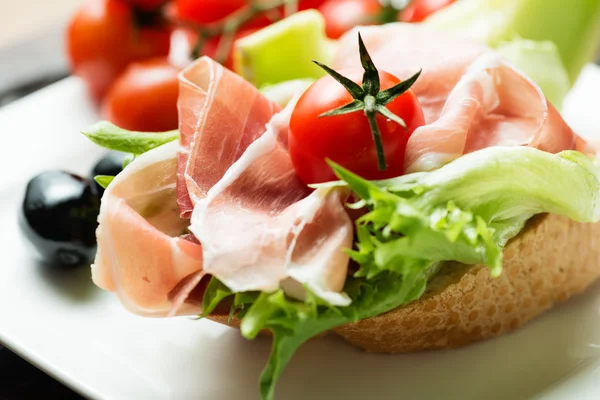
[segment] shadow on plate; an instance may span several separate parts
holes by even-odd
[[[75,303],[86,303],[92,301],[100,293],[100,289],[92,282],[90,267],[86,265],[74,267],[64,267],[50,266],[36,260],[36,268],[41,280],[51,288],[57,295],[65,297],[71,300]]]

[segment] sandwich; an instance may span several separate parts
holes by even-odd
[[[315,65],[325,76],[316,80],[289,81],[264,91],[205,56],[195,61],[180,74],[179,131],[160,133],[128,132],[103,121],[83,131],[93,142],[132,154],[132,161],[110,182],[103,196],[97,234],[98,252],[91,274],[98,287],[114,292],[129,311],[148,317],[200,316],[238,328],[248,340],[262,333],[274,336],[271,356],[259,382],[262,398],[273,399],[275,383],[296,349],[309,339],[328,331],[369,352],[396,353],[456,347],[512,331],[556,304],[585,289],[600,275],[600,249],[593,245],[600,228],[600,182],[595,149],[575,134],[534,81],[487,46],[417,26],[393,24],[350,31],[337,44],[329,61]]]

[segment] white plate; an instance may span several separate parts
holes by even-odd
[[[96,120],[95,110],[88,102],[79,80],[68,79],[7,107],[0,112],[0,129],[2,140],[0,163],[0,240],[2,252],[0,267],[0,341],[82,394],[99,399],[250,399],[258,397],[258,378],[268,355],[270,344],[267,338],[246,342],[235,330],[207,321],[198,321],[187,318],[169,319],[145,319],[128,314],[111,294],[103,292],[91,284],[87,268],[70,273],[49,271],[32,261],[17,230],[16,214],[26,181],[32,174],[47,169],[60,167],[84,174],[102,153],[82,137],[77,131]],[[458,350],[394,356],[365,354],[332,337],[311,341],[296,354],[279,383],[276,391],[279,399],[440,399],[573,399],[600,399],[600,283],[586,292],[541,317],[514,333]],[[600,92],[600,69],[588,66],[564,112],[580,132],[591,136],[600,124],[597,99]]]

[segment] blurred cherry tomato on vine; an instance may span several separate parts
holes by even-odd
[[[382,7],[378,0],[331,0],[323,3],[319,8],[326,21],[326,33],[330,38],[337,39],[349,30],[358,25],[369,25],[376,24],[379,16],[382,11]]]
[[[178,120],[177,103],[179,87],[178,76],[180,69],[170,64],[166,58],[158,58],[132,63],[114,83],[111,87],[103,104],[103,111],[104,117],[122,128],[138,131],[157,132],[172,130],[178,128]]]
[[[210,24],[221,20],[248,4],[248,0],[175,0],[175,13],[179,19],[195,22],[199,24]],[[298,10],[300,11],[313,8],[317,8],[327,0],[299,0],[298,5]],[[254,24],[252,21],[245,27],[253,27],[265,26],[272,22],[267,16],[263,15],[256,18]],[[282,7],[271,11],[278,14],[273,15],[274,20],[282,17],[284,8]],[[258,4],[271,2],[273,0],[255,0]]]
[[[182,19],[192,21],[201,24],[206,24],[216,22],[224,18],[241,8],[247,4],[246,0],[175,0],[175,8],[177,16]]]
[[[247,29],[243,29],[237,32],[232,43],[227,59],[223,64],[226,68],[233,69],[233,57],[234,47],[233,43],[237,40],[256,32],[260,28],[251,28]],[[206,42],[202,49],[202,54],[215,59],[220,39],[220,37],[213,37],[206,41]]]
[[[192,22],[199,25],[204,25],[218,23],[222,23],[224,19],[248,4],[247,0],[176,0],[168,5],[166,12],[174,18],[184,21]],[[269,11],[258,15],[243,25],[241,27],[235,35],[234,41],[253,33],[260,29],[269,25],[275,21],[281,19],[284,15],[284,7],[276,7]],[[220,35],[206,40],[202,47],[200,54],[215,58],[218,46],[221,39]],[[327,0],[299,0],[298,7],[298,11],[319,7]],[[190,47],[193,48],[197,42],[198,37],[193,29],[184,29],[188,38]],[[227,59],[223,65],[231,69],[233,66],[233,46],[232,46]],[[261,1],[268,3],[272,0],[254,0],[261,4]]]
[[[299,9],[300,11],[308,9],[316,9],[320,7],[320,6],[328,1],[333,1],[331,0],[300,0],[299,3]]]
[[[130,5],[122,1],[116,0],[86,0],[70,23],[67,32],[67,48],[72,70],[85,81],[90,91],[96,100],[100,100],[105,94],[108,88],[130,62],[158,56],[165,56],[169,53],[171,29],[165,26],[146,26],[138,17]]]
[[[142,10],[147,11],[153,11],[158,9],[168,1],[166,0],[126,0],[128,3]]]
[[[446,7],[455,2],[455,0],[412,0],[410,4],[403,10],[399,13],[398,18],[400,21],[407,22],[421,22],[427,18],[427,17],[445,7]]]

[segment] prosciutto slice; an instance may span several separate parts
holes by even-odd
[[[177,199],[182,217],[189,218],[194,204],[205,196],[209,189],[219,181],[227,170],[242,154],[248,145],[264,133],[265,125],[278,110],[279,106],[262,96],[254,86],[236,74],[224,68],[207,57],[203,57],[180,74],[180,91],[178,103],[181,141],[178,172]]]
[[[131,311],[140,315],[157,317],[178,314],[195,314],[200,312],[200,302],[188,297],[190,293],[202,279],[202,249],[200,245],[179,236],[186,232],[188,221],[180,218],[176,197],[176,183],[178,143],[172,142],[142,155],[131,163],[108,187],[102,198],[97,234],[98,248],[96,259],[92,268],[92,277],[95,284],[104,289],[116,292],[123,304]]]
[[[511,146],[524,145],[555,153],[564,150],[574,148],[577,138],[555,109],[547,100],[537,85],[524,75],[501,60],[497,54],[486,48],[452,36],[428,31],[423,27],[404,24],[392,24],[382,27],[360,28],[361,35],[376,65],[402,79],[406,79],[420,69],[424,70],[413,88],[424,109],[427,125],[416,129],[407,143],[405,166],[407,172],[430,170],[437,168],[463,154],[491,146]],[[334,58],[336,67],[360,67],[355,30],[342,38],[338,52]],[[579,148],[584,148],[584,143],[578,140]]]
[[[576,136],[556,110],[547,100],[537,85],[521,73],[502,61],[498,55],[490,52],[475,60],[449,95],[438,120],[415,130],[407,145],[405,164],[408,172],[432,170],[464,154],[492,146],[529,146],[553,153],[574,148]]]
[[[282,287],[292,296],[299,298],[304,296],[303,284],[307,286],[320,297],[335,305],[348,305],[350,299],[340,293],[345,281],[349,259],[343,250],[352,246],[353,230],[352,223],[344,209],[339,191],[323,188],[311,193],[296,175],[287,150],[287,139],[289,119],[295,102],[291,102],[286,109],[271,120],[264,135],[249,146],[244,154],[209,192],[207,197],[196,204],[192,218],[190,229],[204,246],[204,272],[214,275],[234,291],[260,290],[270,292]]]
[[[201,313],[202,279],[207,273],[217,277],[235,290],[275,290],[282,287],[292,296],[302,298],[306,287],[333,304],[346,305],[350,301],[341,291],[345,281],[349,258],[342,250],[352,246],[353,226],[342,204],[344,194],[337,189],[322,189],[312,192],[297,178],[287,151],[287,128],[292,105],[280,114],[275,114],[280,108],[260,95],[257,90],[236,75],[205,57],[183,71],[180,97],[181,142],[164,145],[137,158],[110,185],[103,196],[98,233],[98,255],[92,268],[93,280],[98,286],[116,293],[127,308],[135,313],[147,316],[168,316]],[[195,207],[192,222],[182,217],[189,206]]]

